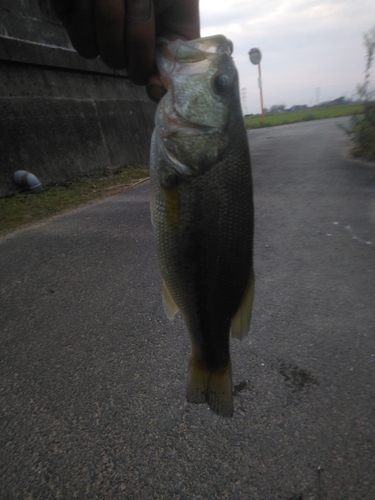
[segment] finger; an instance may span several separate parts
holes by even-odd
[[[188,40],[200,37],[199,6],[199,0],[154,0],[156,13],[155,20],[157,28],[156,31],[156,36],[162,36],[172,41],[177,39]],[[159,102],[167,91],[156,71],[148,79],[146,88],[149,98],[155,102]]]
[[[159,13],[156,18],[157,28],[156,36],[161,36],[171,40],[181,39],[184,40],[192,40],[200,37],[199,3],[199,0],[174,0],[169,6],[169,7]]]
[[[134,84],[145,85],[152,72],[156,71],[155,60],[155,28],[153,4],[152,0],[126,0],[126,40],[125,40],[127,51],[127,69],[129,77]]]
[[[98,48],[96,43],[94,14],[93,12],[91,0],[52,0],[52,5],[57,14],[62,21],[69,35],[72,44],[79,54],[87,58],[94,58],[98,56]]]
[[[165,95],[167,91],[163,85],[158,75],[154,74],[152,75],[151,75],[147,82],[146,90],[149,98],[153,101],[155,102],[159,102],[161,98]]]
[[[126,67],[125,36],[124,32],[125,28],[125,0],[94,0],[95,23],[96,31],[96,37],[99,53],[102,60],[109,66],[115,69],[121,69]]]

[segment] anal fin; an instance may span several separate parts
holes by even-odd
[[[179,310],[179,308],[175,303],[165,282],[163,282],[162,293],[162,298],[163,308],[166,315],[169,320],[173,320],[175,315]]]
[[[251,272],[248,283],[246,288],[240,305],[236,313],[233,317],[231,323],[231,327],[230,329],[232,337],[239,339],[243,338],[248,334],[250,325],[252,310],[252,306],[254,297],[255,279],[254,273],[252,270]]]
[[[225,417],[231,417],[233,414],[232,380],[230,360],[226,367],[219,371],[210,371],[203,367],[192,358],[190,362],[187,383],[187,401],[194,403],[201,403],[206,401],[212,410],[219,415]]]

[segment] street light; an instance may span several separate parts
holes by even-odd
[[[258,66],[258,81],[260,92],[261,109],[262,117],[262,122],[264,125],[264,115],[263,98],[262,85],[261,68],[261,64],[260,64],[262,56],[261,52],[259,48],[253,48],[248,52],[250,60],[253,64]]]

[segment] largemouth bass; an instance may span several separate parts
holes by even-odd
[[[207,401],[211,409],[222,416],[233,416],[232,379],[229,337],[243,338],[249,330],[254,289],[253,258],[253,210],[252,181],[249,148],[240,105],[238,75],[231,57],[232,43],[221,35],[185,42],[160,40],[157,51],[157,60],[160,76],[168,91],[158,105],[151,147],[151,211],[158,256],[164,281],[162,295],[164,310],[171,320],[179,309],[182,314],[191,338],[191,354],[187,383],[187,400],[196,403]]]

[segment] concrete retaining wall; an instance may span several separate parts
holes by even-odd
[[[0,197],[18,190],[11,179],[13,172],[19,169],[28,170],[36,175],[44,184],[64,180],[100,170],[109,165],[129,164],[148,161],[155,106],[147,97],[144,89],[131,84],[123,71],[112,71],[99,60],[86,61],[72,49],[65,31],[50,9],[47,1],[0,0]]]

